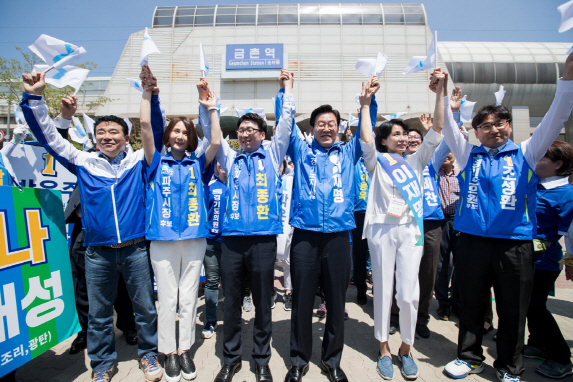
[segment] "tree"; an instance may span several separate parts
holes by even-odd
[[[23,55],[21,60],[0,57],[0,83],[5,89],[0,95],[0,100],[5,100],[9,105],[19,104],[23,90],[21,78],[21,73],[28,73],[32,71],[34,64],[43,63],[33,52],[28,52],[19,47],[14,47]],[[57,88],[48,84],[43,95],[50,117],[55,118],[60,112],[60,102],[63,97],[74,93],[75,89],[69,86],[61,88]],[[100,96],[95,100],[83,105],[87,108],[88,112],[113,100],[110,97]],[[92,62],[86,62],[75,66],[91,70],[97,67],[97,64]],[[85,86],[91,84],[88,78],[80,89],[78,93],[86,93]],[[12,114],[10,109],[8,115]]]

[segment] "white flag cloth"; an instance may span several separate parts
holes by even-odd
[[[254,113],[257,114],[266,121],[266,116],[263,108],[255,108],[241,109],[237,109],[235,106],[235,111],[239,118],[246,114],[250,113]]]
[[[496,99],[496,103],[495,106],[499,106],[502,105],[502,102],[506,93],[502,84],[501,86],[500,84],[498,92],[495,92],[494,94]]]
[[[367,58],[363,59],[359,59],[356,64],[355,69],[359,72],[369,77],[375,75],[379,77],[384,69],[389,58],[383,53],[379,52],[376,59],[369,59]]]
[[[462,122],[471,122],[473,110],[476,103],[476,102],[467,101],[465,94],[461,101],[460,110],[459,108],[460,114],[460,118]]]
[[[124,118],[125,123],[127,124],[128,130],[128,135],[131,135],[132,125],[132,124],[128,117]]]
[[[92,139],[94,143],[96,142],[95,138],[94,125],[95,121],[84,113],[82,113],[82,115],[86,131],[92,135]]]
[[[339,125],[339,129],[338,133],[341,134],[343,134],[345,131],[348,125],[348,121],[341,121]]]
[[[436,62],[437,53],[436,49],[437,43],[437,30],[435,33],[427,52],[427,56],[414,56],[410,61],[404,71],[403,74],[415,73],[418,72],[435,68]]]
[[[200,53],[199,68],[201,73],[201,77],[207,77],[209,72],[209,65],[203,48],[201,42],[200,44]]]
[[[140,66],[144,66],[143,65],[148,63],[148,55],[150,54],[157,53],[161,53],[153,41],[149,36],[147,27],[146,26],[143,39],[142,48],[140,58]]]
[[[567,51],[566,56],[569,56],[572,52],[573,54],[573,46]]]
[[[349,126],[358,126],[359,118],[354,117],[351,113],[349,113],[348,122]]]
[[[89,138],[79,119],[75,116],[71,118],[73,122],[73,127],[70,127],[68,130],[71,139],[78,143],[82,144],[86,143],[89,139]]]
[[[360,103],[359,96],[360,98],[360,93],[357,93],[355,97],[355,100],[359,107],[361,106]]]
[[[85,49],[58,39],[43,34],[28,48],[31,50],[50,66],[53,65],[54,69],[58,69],[70,64],[78,59],[86,53]]]
[[[27,125],[26,124],[25,118],[22,111],[19,106],[20,105],[14,104],[13,107],[14,115],[16,123],[17,124]]]
[[[408,113],[405,112],[398,112],[400,113],[395,113],[391,115],[382,115],[382,117],[388,121],[390,121],[392,119],[398,119],[403,115]]]
[[[58,88],[61,88],[66,86],[70,86],[77,90],[79,89],[89,74],[90,70],[72,66],[64,66],[64,67],[52,70],[45,74],[45,82]],[[42,72],[50,67],[47,65],[40,65],[38,64],[33,67],[33,72]]]
[[[137,79],[135,79],[125,78],[128,80],[129,84],[131,87],[140,91],[143,92],[143,89],[141,80]]]
[[[557,9],[561,14],[561,22],[558,31],[560,34],[572,28],[573,26],[573,0],[572,0],[559,6]]]

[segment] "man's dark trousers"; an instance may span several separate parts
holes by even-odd
[[[345,297],[350,275],[350,246],[349,235],[347,231],[328,233],[316,232],[295,228],[293,235],[291,247],[291,275],[293,287],[293,308],[291,314],[291,343],[290,355],[293,366],[303,367],[309,363],[312,352],[312,317],[316,291],[319,283],[323,289],[328,311],[322,345],[322,353],[321,358],[329,368],[339,367],[344,345],[344,319]]]
[[[503,369],[513,375],[519,375],[523,370],[523,348],[526,317],[534,279],[534,267],[533,246],[531,240],[517,240],[485,237],[461,233],[457,241],[458,253],[458,260],[456,264],[459,280],[461,305],[460,312],[458,347],[457,356],[470,364],[480,364],[484,359],[482,346],[483,326],[492,284],[496,301],[496,309],[498,316],[497,347],[497,357],[493,367]]]
[[[272,330],[272,318],[271,299],[274,280],[274,266],[276,258],[276,235],[255,235],[251,236],[223,236],[222,241],[221,267],[222,279],[225,297],[224,304],[224,339],[223,348],[224,364],[231,365],[240,361],[242,354],[242,320],[241,316],[244,294],[246,273],[250,271],[252,296],[255,309],[255,319],[253,333],[254,346],[252,355],[256,364],[260,366],[268,364],[271,356],[270,342]]]
[[[368,253],[368,244],[367,239],[362,239],[364,222],[365,216],[365,212],[355,212],[354,217],[355,215],[356,228],[352,230],[353,247],[352,245],[353,254],[354,272],[353,271],[354,282],[358,293],[366,293],[367,289],[366,278],[367,273],[366,268]]]

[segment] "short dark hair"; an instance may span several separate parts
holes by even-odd
[[[181,121],[184,125],[187,133],[187,137],[188,147],[186,151],[190,152],[194,152],[198,145],[198,136],[196,130],[192,121],[185,116],[172,118],[164,132],[163,137],[163,142],[166,149],[170,147],[169,142],[169,138],[171,133],[175,126]]]
[[[569,143],[561,141],[554,141],[547,151],[545,155],[547,158],[554,162],[561,160],[563,164],[557,171],[557,175],[562,176],[567,176],[573,174],[573,147]]]
[[[107,116],[102,116],[96,117],[94,124],[94,134],[96,133],[97,129],[97,127],[100,123],[111,122],[115,123],[121,126],[123,134],[126,136],[130,135],[129,134],[129,130],[127,125],[125,121],[122,119],[116,116],[112,115],[105,115]]]
[[[338,111],[334,109],[333,109],[331,105],[325,104],[327,105],[322,105],[312,111],[310,118],[310,126],[314,127],[315,125],[316,119],[319,115],[327,113],[331,113],[335,115],[337,122],[337,126],[341,125],[340,124],[340,115]]]
[[[266,135],[266,126],[267,126],[265,121],[262,117],[255,113],[247,113],[240,117],[237,123],[237,130],[244,120],[251,121],[254,123],[258,126],[258,130],[265,133]]]
[[[387,152],[386,146],[381,143],[383,139],[387,139],[391,132],[394,125],[400,126],[407,133],[410,129],[406,122],[401,119],[392,119],[389,121],[385,121],[377,128],[375,138],[375,143],[376,149],[380,152]]]
[[[477,129],[479,125],[481,125],[484,120],[488,118],[489,115],[494,115],[501,119],[504,119],[511,123],[512,119],[511,113],[506,106],[501,105],[497,106],[490,104],[491,105],[486,105],[481,108],[476,114],[472,121],[472,128]]]
[[[408,132],[408,133],[413,132],[415,132],[419,134],[421,138],[421,141],[423,141],[424,137],[424,135],[421,130],[417,127],[409,127]]]

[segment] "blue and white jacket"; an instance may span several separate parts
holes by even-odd
[[[521,240],[531,240],[536,237],[537,221],[535,211],[538,176],[534,171],[539,160],[544,156],[546,151],[559,134],[570,115],[573,107],[573,81],[559,81],[553,103],[541,123],[535,130],[532,136],[518,145],[509,140],[491,160],[487,147],[473,145],[466,141],[458,128],[449,105],[449,97],[445,97],[445,120],[443,132],[446,141],[460,165],[461,171],[458,177],[460,184],[460,194],[459,205],[454,221],[454,229],[477,236]]]
[[[60,118],[54,123],[49,116],[47,108],[41,97],[24,93],[21,105],[27,123],[40,144],[57,160],[77,177],[81,201],[81,216],[84,233],[84,246],[102,246],[120,243],[145,236],[145,199],[144,168],[146,164],[143,150],[133,151],[128,148],[116,171],[107,159],[101,157],[96,153],[88,153],[77,149],[56,131],[56,127],[67,128],[71,122]],[[163,125],[158,97],[153,95],[151,119],[156,147],[162,145]]]
[[[424,191],[423,220],[441,220],[445,218],[442,210],[439,192],[439,182],[438,173],[442,164],[451,151],[443,139],[428,164],[425,168],[423,173],[424,179]]]
[[[272,235],[283,233],[281,213],[281,180],[279,174],[279,170],[286,153],[294,120],[295,106],[292,94],[285,94],[282,113],[277,126],[276,133],[272,140],[270,145],[263,145],[253,153],[245,153],[237,154],[226,143],[221,145],[216,157],[218,162],[228,174],[225,217],[223,223],[223,236]],[[208,126],[204,130],[205,135],[210,140],[210,120],[206,109],[200,105],[199,117],[201,126]]]
[[[327,149],[322,148],[314,139],[310,147],[299,135],[296,128],[292,130],[288,152],[293,161],[295,169],[290,223],[291,227],[318,232],[337,232],[355,229],[354,210],[355,195],[354,184],[355,166],[362,154],[360,143],[360,128],[348,143],[344,144],[339,141]],[[373,95],[370,110],[372,121],[376,120],[375,114],[377,110],[375,98]]]
[[[354,212],[364,212],[365,214],[367,204],[369,187],[370,185],[370,177],[368,171],[365,166],[363,157],[361,157],[355,166],[354,176],[355,194]]]
[[[226,195],[227,187],[225,183],[220,180],[216,175],[208,186],[208,216],[209,232],[208,239],[220,242],[223,224],[223,217],[225,216],[226,206]]]
[[[18,186],[17,180],[9,161],[7,157],[2,153],[0,153],[0,186]]]

